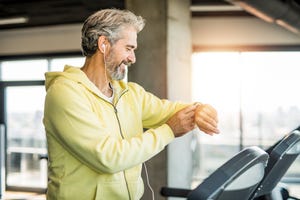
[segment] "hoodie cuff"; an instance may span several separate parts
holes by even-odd
[[[156,127],[156,131],[157,131],[164,142],[165,144],[169,144],[175,137],[173,132],[171,128],[168,126],[170,125],[164,124],[163,125],[157,128]]]

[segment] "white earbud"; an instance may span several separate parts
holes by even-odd
[[[101,45],[101,46],[104,52],[105,52],[106,45],[104,44]]]

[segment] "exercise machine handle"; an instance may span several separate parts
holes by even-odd
[[[162,196],[169,197],[187,197],[188,195],[192,190],[187,189],[173,188],[166,187],[162,187],[160,192]]]

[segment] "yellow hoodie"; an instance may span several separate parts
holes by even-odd
[[[113,103],[106,101],[103,95],[79,68],[66,66],[63,72],[46,72],[46,87],[47,93],[45,103],[43,122],[46,130],[49,160],[48,171],[49,178],[47,196],[47,200],[136,200],[142,197],[144,189],[143,182],[141,178],[141,164],[158,153],[169,143],[174,139],[173,132],[165,122],[176,112],[186,106],[186,104],[174,103],[167,100],[162,100],[147,92],[138,84],[119,81],[113,81],[114,97]],[[143,133],[143,128],[149,129]]]

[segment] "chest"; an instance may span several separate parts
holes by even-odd
[[[130,138],[143,133],[143,128],[141,114],[141,109],[139,104],[131,98],[129,94],[128,95],[124,95],[118,99],[117,99],[112,103],[100,97],[94,96],[90,98],[92,112],[94,112],[98,119],[101,126],[105,128],[113,137],[120,138]]]

